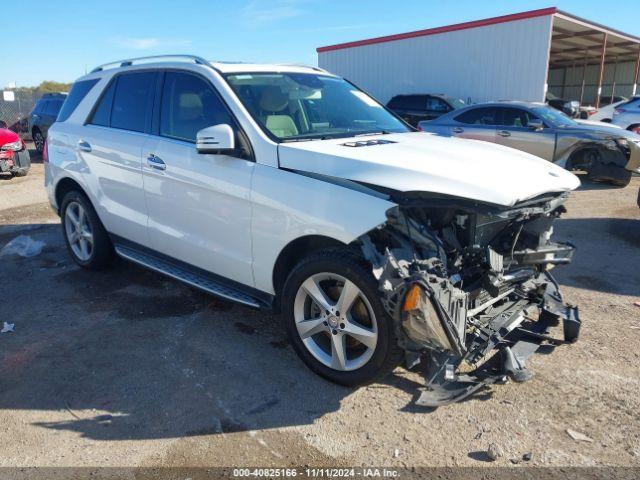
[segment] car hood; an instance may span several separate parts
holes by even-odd
[[[614,137],[619,138],[625,138],[636,142],[640,141],[640,136],[634,132],[623,129],[616,125],[610,125],[603,122],[596,122],[580,120],[576,126],[562,128],[558,128],[558,132],[570,133],[572,134],[580,132],[591,135],[606,138]]]
[[[8,143],[12,143],[18,140],[19,138],[18,134],[8,129],[0,128],[0,146],[4,145]]]
[[[482,141],[443,137],[421,132],[285,143],[279,144],[279,161],[282,168],[339,178],[382,187],[402,192],[429,192],[465,198],[498,205],[511,206],[518,202],[549,192],[559,192],[573,190],[581,184],[578,178],[560,167],[538,157],[510,148]],[[390,143],[376,144],[376,139]],[[357,141],[362,146],[351,146]]]

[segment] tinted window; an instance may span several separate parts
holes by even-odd
[[[486,107],[482,108],[477,108],[466,111],[454,118],[456,121],[467,124],[486,125],[497,125],[497,120],[496,109],[491,107]]]
[[[56,116],[56,118],[58,114],[62,105],[63,101],[62,99],[51,99],[53,100],[49,100],[46,108],[45,112],[47,115]]]
[[[156,74],[152,72],[143,72],[120,75],[118,78],[112,107],[110,127],[140,132],[144,132],[147,118],[150,118],[151,103],[154,89]]]
[[[392,101],[392,106],[390,103],[390,108],[406,109],[413,110],[425,110],[426,103],[427,97],[423,95],[402,95],[395,97]]]
[[[44,113],[47,107],[48,101],[46,100],[40,100],[37,104],[34,110],[34,114],[35,113],[41,114]]]
[[[447,112],[451,109],[449,105],[443,100],[439,98],[435,97],[427,97],[425,105],[426,110],[440,112]]]
[[[540,120],[537,116],[527,111],[522,109],[512,108],[503,108],[501,117],[500,124],[504,126],[513,127],[527,127],[530,120]]]
[[[75,82],[65,100],[59,113],[57,121],[62,122],[69,118],[79,104],[85,97],[91,89],[98,81],[98,79],[93,79],[91,80],[87,80]]]
[[[195,142],[197,131],[218,124],[234,124],[233,120],[211,86],[204,80],[194,75],[184,73],[168,72],[165,77],[162,98],[162,103],[160,115],[160,135]]]
[[[117,81],[112,81],[103,94],[96,108],[90,121],[91,124],[105,126],[110,126],[110,121],[112,105],[115,89]]]

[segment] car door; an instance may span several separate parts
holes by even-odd
[[[515,107],[501,107],[499,110],[498,121],[499,125],[496,134],[496,139],[497,143],[529,153],[548,160],[553,160],[556,141],[555,129],[547,127],[538,116],[526,109]],[[532,120],[540,122],[545,126],[541,129],[533,129],[529,127],[529,122]]]
[[[473,139],[491,142],[496,142],[497,109],[494,107],[477,107],[464,110],[454,118],[453,125],[450,126],[450,135],[463,138]]]
[[[158,115],[154,119],[154,135],[145,143],[143,169],[144,187],[148,209],[148,229],[151,247],[161,253],[191,265],[247,285],[253,285],[251,237],[251,205],[250,186],[255,164],[251,159],[223,154],[199,154],[195,145],[196,135],[199,130],[218,124],[228,124],[237,132],[237,124],[213,86],[203,77],[187,71],[167,71],[164,75],[161,91],[156,100]]]
[[[147,245],[147,216],[142,175],[142,146],[150,131],[153,101],[159,72],[153,70],[118,74],[105,89],[86,125],[82,127],[76,141],[77,154],[82,156],[91,172],[91,180],[96,182],[94,191],[98,192],[97,205],[100,210],[101,219],[110,233],[142,245]]]

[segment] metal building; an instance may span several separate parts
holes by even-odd
[[[640,38],[578,17],[552,7],[477,21],[321,47],[317,49],[319,66],[350,80],[385,103],[396,94],[425,93],[443,93],[474,102],[508,100],[544,101],[547,91],[560,97],[598,106],[602,97],[636,94],[640,61]]]

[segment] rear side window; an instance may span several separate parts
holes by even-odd
[[[497,108],[485,107],[483,108],[477,108],[469,110],[455,117],[456,121],[466,124],[481,125],[497,125]]]
[[[139,132],[144,132],[147,123],[150,119],[150,114],[154,90],[156,75],[154,72],[140,72],[120,75],[117,79],[111,112],[110,127]]]
[[[160,135],[187,141],[195,142],[197,131],[214,125],[223,124],[234,125],[234,121],[212,87],[203,79],[197,76],[185,73],[175,72],[166,72],[162,96],[160,116]]]
[[[117,81],[112,81],[102,96],[97,106],[89,123],[106,127],[110,126],[111,112],[115,89]]]
[[[58,122],[63,122],[67,120],[75,110],[79,104],[85,97],[91,89],[98,81],[98,79],[94,79],[90,80],[75,82],[60,109],[57,119]]]

